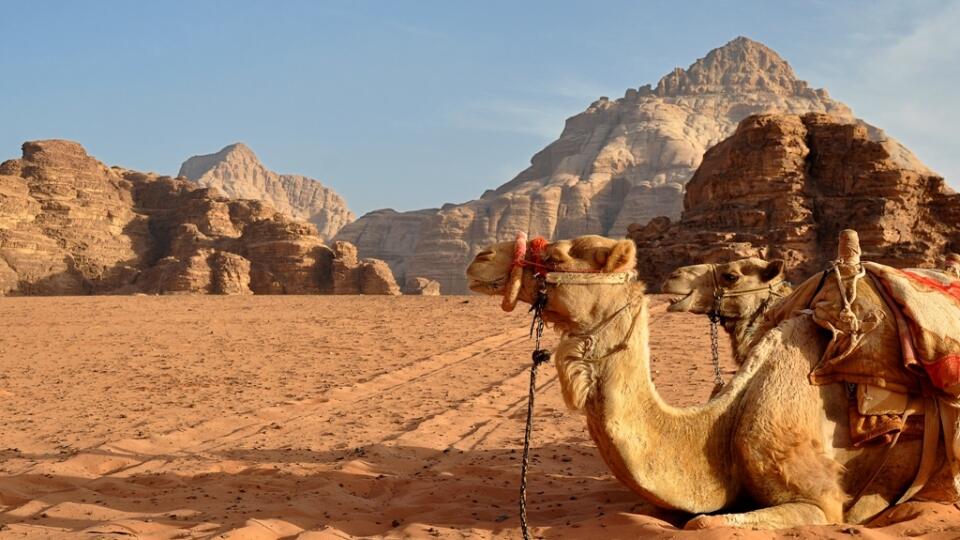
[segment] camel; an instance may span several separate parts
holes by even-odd
[[[668,306],[669,312],[688,312],[707,315],[715,314],[731,340],[734,357],[738,365],[743,363],[755,332],[764,318],[764,314],[792,292],[792,286],[784,278],[785,264],[780,258],[770,261],[750,257],[723,264],[703,264],[686,266],[676,269],[660,288],[662,293],[678,296]]]
[[[830,335],[801,312],[760,335],[737,374],[712,401],[685,409],[671,406],[662,399],[651,381],[647,300],[642,283],[630,278],[636,263],[636,248],[632,241],[585,236],[546,244],[538,263],[516,271],[517,242],[496,243],[478,253],[466,271],[472,291],[503,297],[503,309],[510,310],[517,301],[532,303],[540,283],[534,270],[549,269],[543,318],[560,332],[562,338],[555,352],[555,364],[564,400],[569,408],[584,414],[588,430],[602,458],[618,480],[654,506],[700,515],[688,521],[685,528],[739,527],[776,528],[845,522],[861,523],[879,514],[901,495],[914,478],[922,454],[919,440],[903,441],[888,450],[882,446],[851,448],[848,429],[848,397],[844,384],[810,385],[806,377],[827,347]],[[877,330],[876,345],[896,354],[900,347],[895,328],[888,323]],[[853,502],[851,497],[865,485],[864,493]],[[885,460],[881,474],[871,481],[873,474]],[[581,279],[577,276],[598,276],[600,280]],[[937,458],[945,458],[942,445]],[[866,286],[860,297],[871,294]]]

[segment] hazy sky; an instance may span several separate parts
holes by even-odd
[[[580,112],[599,96],[620,97],[627,88],[654,82],[675,66],[683,67],[740,34],[765,43],[789,60],[799,76],[851,106],[856,114],[901,140],[932,168],[960,186],[960,155],[957,151],[960,111],[954,98],[960,85],[960,1],[862,2],[602,2],[434,1],[253,2],[231,1],[89,2],[0,0],[0,159],[19,156],[23,140],[63,137],[78,141],[103,162],[173,175],[190,155],[213,152],[234,141],[245,141],[270,169],[318,178],[341,193],[357,213],[388,207],[406,210],[468,200],[506,181],[525,168],[533,154],[559,135],[565,118]]]

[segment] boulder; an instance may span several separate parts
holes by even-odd
[[[440,284],[438,282],[422,277],[408,277],[403,290],[403,294],[430,296],[438,296],[441,292]]]
[[[334,294],[361,294],[400,295],[400,290],[389,267],[384,261],[373,259],[358,260],[356,245],[342,241],[336,241],[332,251],[332,278]]]

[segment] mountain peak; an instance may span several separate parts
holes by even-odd
[[[257,159],[251,148],[241,142],[236,142],[223,148],[218,154],[229,155],[240,155]]]
[[[226,146],[216,153],[194,156],[185,161],[181,166],[178,176],[183,176],[195,181],[221,163],[230,162],[236,163],[245,162],[250,165],[262,165],[254,152],[242,142],[237,142]]]
[[[355,219],[342,197],[316,180],[298,175],[279,174],[268,169],[248,146],[240,141],[226,146],[215,153],[190,157],[181,166],[179,174],[203,186],[215,188],[232,198],[261,200],[267,202],[277,211],[300,219],[309,220],[317,226],[321,238],[330,239],[344,225]]]
[[[704,57],[699,59],[685,70],[678,68],[661,79],[652,93],[662,97],[688,95],[722,93],[763,92],[781,95],[809,95],[814,92],[805,82],[797,78],[791,66],[775,51],[763,44],[740,35],[723,46],[712,50]]]

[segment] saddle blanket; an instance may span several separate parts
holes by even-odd
[[[955,398],[960,397],[960,281],[943,272],[923,269],[902,270],[874,263],[864,262],[863,266],[883,287],[896,306],[889,306],[903,316],[897,318],[904,364],[909,370],[921,367],[935,387]]]

